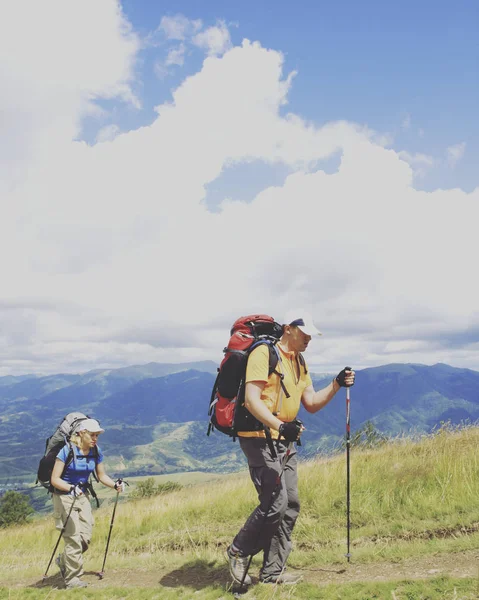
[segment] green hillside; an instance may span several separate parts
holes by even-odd
[[[404,600],[473,599],[478,595],[479,535],[479,460],[478,455],[479,428],[443,428],[417,442],[402,437],[376,449],[351,451],[351,564],[346,562],[345,493],[345,456],[310,460],[300,465],[300,493],[302,509],[294,535],[294,549],[289,562],[290,568],[302,572],[305,580],[293,589],[255,584],[246,595],[245,600],[272,598],[366,600],[374,598]],[[220,480],[187,485],[181,490],[150,499],[135,501],[127,498],[118,507],[104,580],[94,574],[101,568],[112,508],[106,501],[97,513],[93,544],[86,557],[88,589],[72,593],[79,598],[145,600],[150,598],[215,599],[231,597],[224,550],[256,502],[255,492],[245,471],[223,476]],[[52,569],[43,586],[41,580],[57,536],[51,518],[38,518],[32,525],[3,530],[0,537],[0,599],[60,598],[64,595],[56,569]],[[255,583],[260,563],[255,557],[251,571]]]
[[[218,432],[206,437],[207,413],[214,377],[212,370],[213,362],[166,365],[154,363],[120,369],[92,371],[78,376],[50,376],[46,378],[28,378],[0,387],[0,495],[7,484],[27,485],[33,482],[45,441],[66,413],[73,410],[79,410],[98,418],[107,431],[100,437],[100,445],[106,456],[106,464],[117,476],[151,475],[194,470],[231,472],[241,467],[242,457],[238,444]],[[442,365],[391,364],[358,371],[355,385],[351,392],[351,425],[354,432],[370,421],[382,432],[392,435],[429,432],[446,420],[454,424],[479,420],[479,372]],[[343,389],[324,410],[312,415],[301,409],[299,416],[307,427],[302,439],[301,456],[311,456],[339,445],[343,441],[345,424],[345,394]],[[316,390],[330,382],[330,376],[313,375]],[[53,385],[61,386],[51,392]]]

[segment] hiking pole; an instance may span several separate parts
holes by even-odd
[[[98,577],[101,579],[103,579],[106,560],[112,531],[116,511],[119,495],[119,490],[118,488],[115,500],[114,507],[110,524],[109,532],[106,546],[104,558],[102,567],[101,571],[97,573]],[[127,485],[130,485],[125,481],[119,478],[118,482],[119,484],[124,483]]]
[[[77,498],[75,495],[71,506],[64,524],[63,525],[59,536],[55,546],[52,553],[51,557],[44,575],[42,579],[42,583],[43,583],[47,576],[47,574],[57,549],[61,538],[65,530]]]
[[[276,497],[278,491],[280,487],[281,479],[287,463],[289,457],[294,446],[294,442],[290,442],[286,451],[285,455],[281,464],[281,467],[276,479],[275,483],[275,487],[273,491],[266,511],[265,512],[263,520],[260,527],[258,530],[257,542],[258,541],[262,530],[265,524],[270,510]],[[245,579],[249,569],[252,561],[253,555],[251,554],[250,556],[240,584],[240,590],[243,588]]]
[[[347,499],[346,503],[347,515],[347,554],[345,555],[349,564],[351,556],[350,551],[350,389],[348,386],[346,389],[346,445],[347,481]]]

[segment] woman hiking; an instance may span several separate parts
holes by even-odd
[[[86,587],[88,584],[80,579],[83,574],[83,554],[88,548],[91,540],[93,521],[88,484],[91,473],[95,472],[98,479],[102,484],[119,492],[124,491],[124,484],[120,480],[114,481],[106,474],[103,462],[103,455],[97,444],[98,436],[105,431],[95,419],[85,419],[79,425],[70,439],[71,448],[66,444],[57,455],[51,478],[51,483],[54,489],[53,498],[54,515],[57,529],[65,527],[63,535],[64,543],[64,550],[55,561],[61,573],[67,589]],[[74,457],[69,456],[72,451]]]

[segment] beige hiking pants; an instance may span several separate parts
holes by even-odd
[[[91,539],[94,520],[93,518],[89,496],[83,495],[77,498],[63,534],[64,544],[64,550],[60,557],[61,569],[65,572],[64,579],[66,584],[70,583],[73,579],[78,578],[83,574],[83,553],[88,549]],[[71,495],[62,495],[53,493],[53,503],[55,524],[57,529],[61,530],[66,520],[74,499]]]

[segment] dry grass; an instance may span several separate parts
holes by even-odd
[[[479,547],[479,462],[477,450],[479,446],[479,427],[471,427],[455,430],[443,430],[417,441],[399,439],[374,450],[353,450],[351,457],[351,495],[352,551],[355,561],[367,563],[383,560],[398,560],[430,553],[460,551]],[[256,495],[246,472],[231,476],[226,476],[219,481],[187,486],[178,491],[151,499],[125,502],[119,505],[113,530],[108,563],[111,568],[172,569],[194,559],[209,561],[222,560],[223,551],[256,503]],[[304,567],[344,561],[346,531],[345,510],[345,461],[343,455],[330,458],[319,458],[300,465],[300,493],[302,509],[295,532],[295,551],[290,559],[293,566]],[[41,518],[29,525],[2,530],[0,537],[0,581],[11,583],[19,579],[38,576],[45,567],[58,535],[50,518]],[[101,563],[109,527],[112,507],[111,503],[96,511],[96,525],[88,562],[93,566]]]

